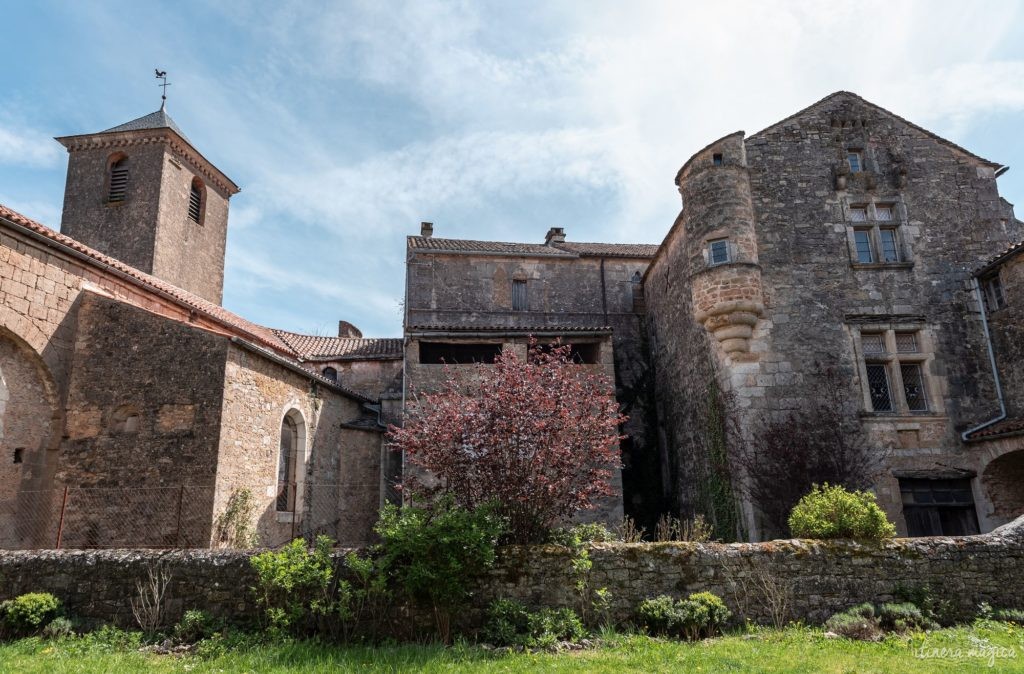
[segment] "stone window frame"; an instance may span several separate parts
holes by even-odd
[[[867,201],[858,201],[846,202],[843,207],[843,219],[846,227],[848,248],[851,267],[862,269],[882,268],[887,269],[913,267],[912,250],[907,232],[908,226],[905,207],[900,198],[873,198]],[[891,261],[882,260],[885,248],[882,235],[883,230],[892,231],[898,259]],[[872,262],[864,262],[859,259],[857,234],[867,232],[872,258]],[[878,218],[879,208],[889,207],[892,218],[884,220]],[[854,211],[864,210],[865,220],[854,220]]]
[[[935,359],[935,338],[928,327],[918,322],[897,322],[893,323],[869,323],[857,326],[853,333],[857,368],[861,389],[863,414],[870,416],[896,417],[944,416],[944,401],[938,379],[933,373],[933,363]],[[869,364],[883,364],[888,379],[889,395],[893,409],[889,411],[875,411],[872,402],[867,370]],[[923,394],[928,408],[924,410],[911,410],[907,402],[901,365],[914,364],[920,366]],[[882,335],[884,352],[870,353],[864,349],[864,335]],[[897,334],[914,334],[917,350],[913,352],[901,351],[897,344]]]
[[[736,251],[733,243],[728,236],[717,233],[711,233],[705,239],[703,249],[703,255],[705,264],[708,268],[722,266],[734,262],[736,257]],[[713,248],[715,244],[724,244],[725,259],[721,261],[714,261]]]
[[[846,149],[846,156],[845,160],[851,173],[861,173],[866,171],[864,160],[865,153],[863,148],[855,147],[857,148],[852,147]],[[856,157],[857,168],[854,167],[854,162],[851,161],[851,157]]]
[[[306,420],[304,416],[295,403],[288,406],[280,418],[279,429],[283,431],[287,419],[292,421],[295,425],[295,440],[292,460],[293,464],[292,483],[295,491],[291,510],[284,510],[278,509],[281,486],[280,478],[281,472],[281,453],[280,440],[277,448],[274,474],[276,482],[274,510],[278,522],[290,523],[296,520],[297,514],[302,512],[304,502],[303,493],[306,469],[308,461]]]
[[[1000,275],[998,268],[994,272],[987,274],[979,279],[981,285],[985,308],[988,313],[993,313],[1007,308],[1008,304],[1004,287]]]

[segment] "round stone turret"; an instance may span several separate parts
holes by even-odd
[[[725,353],[735,360],[756,360],[750,353],[750,339],[758,320],[764,312],[760,267],[758,263],[753,211],[743,132],[737,132],[715,142],[693,156],[681,169],[676,179],[683,201],[682,218],[695,318],[716,338]]]

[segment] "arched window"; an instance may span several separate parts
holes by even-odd
[[[336,369],[332,367],[325,367],[322,372],[325,377],[335,382],[339,381],[338,380],[338,374]]]
[[[191,182],[188,210],[188,215],[191,220],[197,223],[202,224],[205,206],[205,187],[202,181],[197,177]]]
[[[297,486],[298,458],[300,454],[298,426],[296,421],[288,414],[282,421],[278,469],[278,496],[276,506],[277,512],[295,512]]]
[[[108,203],[114,203],[126,201],[127,196],[127,189],[129,177],[128,157],[123,153],[115,153],[108,158],[107,187],[107,199]]]

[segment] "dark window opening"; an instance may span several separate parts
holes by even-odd
[[[23,463],[24,455],[24,448],[15,448],[13,455],[13,463],[18,464]]]
[[[336,369],[332,367],[325,367],[322,372],[323,376],[332,381],[337,382],[338,380],[338,374]]]
[[[298,433],[297,424],[291,418],[286,416],[282,421],[279,451],[278,476],[278,494],[276,502],[276,512],[294,512],[296,496],[296,472],[295,467],[298,445]]]
[[[514,280],[512,286],[512,309],[515,311],[525,311],[528,309],[527,296],[527,281],[523,280]]]
[[[108,195],[108,202],[121,202],[126,199],[129,174],[126,156],[112,163],[110,169]]]
[[[189,218],[196,223],[200,223],[202,211],[202,188],[201,184],[197,184],[197,181],[193,181],[190,192],[188,211]]]
[[[1004,292],[999,275],[997,274],[984,279],[982,282],[986,307],[990,312],[1005,308],[1007,305]]]
[[[868,363],[866,369],[872,410],[876,412],[889,412],[893,410],[892,400],[891,396],[887,369],[884,364],[874,363]]]
[[[418,361],[422,364],[464,364],[479,363],[492,364],[501,352],[503,345],[495,343],[452,343],[420,342],[419,347],[420,357]]]
[[[979,529],[974,501],[969,479],[904,479],[899,479],[904,514],[909,536],[934,536],[941,535],[954,536],[979,534]]]
[[[578,364],[596,364],[599,362],[600,348],[600,344],[595,342],[587,342],[583,343],[568,343],[569,349],[568,360],[573,363]],[[567,345],[565,344],[551,343],[549,344],[540,344],[536,347],[543,353],[550,353],[554,348]]]
[[[719,153],[715,153],[713,156],[713,166],[721,166],[723,163],[723,155]]]

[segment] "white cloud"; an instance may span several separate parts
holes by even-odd
[[[41,168],[47,168],[57,166],[61,161],[63,153],[50,135],[23,125],[7,122],[0,122],[0,164],[8,164],[14,166]]]

